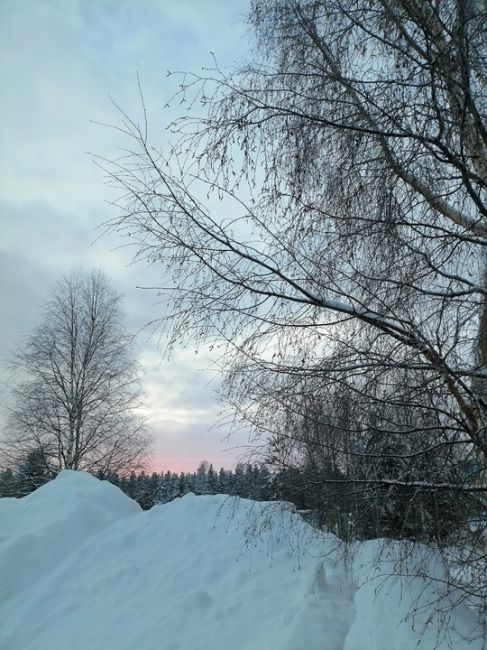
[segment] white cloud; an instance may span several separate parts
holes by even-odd
[[[175,88],[175,81],[165,79],[166,69],[198,69],[211,63],[210,51],[214,51],[223,65],[232,63],[246,47],[241,14],[245,12],[249,1],[193,0],[95,0],[4,0],[0,6],[0,71],[3,93],[0,111],[3,123],[0,158],[3,202],[0,206],[0,266],[4,272],[0,289],[3,312],[7,314],[0,325],[0,358],[13,343],[19,330],[27,331],[38,313],[35,297],[41,302],[51,281],[72,268],[102,266],[125,297],[124,306],[129,328],[135,332],[166,310],[157,297],[136,289],[137,285],[154,285],[160,281],[160,270],[139,265],[131,266],[132,253],[115,236],[96,241],[100,231],[95,228],[114,214],[105,202],[114,198],[87,152],[112,156],[120,143],[118,133],[90,121],[115,123],[118,117],[109,99],[109,94],[133,116],[140,112],[135,73],[140,73],[153,131],[160,142],[165,142],[164,124],[176,113],[161,110]],[[170,446],[172,457],[192,457],[191,446],[199,450],[203,441],[209,457],[223,447],[220,433],[206,433],[219,414],[207,374],[196,371],[201,361],[190,360],[190,352],[179,352],[169,363],[159,364],[160,352],[154,339],[148,341],[145,330],[138,339],[154,426],[158,429],[157,454],[164,454],[164,445]]]

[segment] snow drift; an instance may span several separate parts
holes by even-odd
[[[474,626],[474,616],[467,608],[442,602],[438,612],[430,603],[437,600],[431,584],[423,580],[383,579],[393,569],[390,555],[377,562],[377,542],[362,544],[351,564],[344,561],[340,542],[333,536],[316,532],[286,505],[266,504],[231,497],[189,495],[145,512],[115,487],[80,472],[62,472],[57,479],[22,499],[0,499],[0,647],[12,650],[192,650],[206,646],[215,650],[390,650],[465,648],[482,649],[481,639],[470,643],[463,638]],[[417,615],[410,616],[414,603]]]

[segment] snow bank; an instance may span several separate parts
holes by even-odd
[[[22,500],[0,500],[0,559],[2,592],[0,602],[0,647],[14,650],[192,650],[206,646],[215,650],[403,650],[416,647],[431,650],[436,618],[417,631],[406,617],[416,586],[408,596],[395,581],[385,596],[374,594],[380,576],[365,568],[374,553],[370,544],[360,548],[351,572],[346,571],[337,538],[316,532],[289,508],[226,497],[190,495],[146,512],[111,485],[81,473],[63,472],[59,478]],[[454,620],[465,625],[473,620],[467,609],[455,608]],[[480,650],[481,644],[462,644],[453,647]],[[439,649],[448,648],[445,638],[439,638]]]
[[[366,648],[381,650],[403,650],[416,648],[427,650],[437,648],[446,650],[481,649],[485,647],[481,640],[469,641],[475,631],[476,623],[472,611],[464,605],[458,606],[462,596],[447,588],[447,568],[438,554],[426,547],[410,543],[387,540],[376,540],[358,544],[353,557],[352,570],[356,587],[354,598],[356,614],[342,650],[362,650]]]
[[[64,471],[53,481],[22,499],[0,499],[0,602],[36,583],[49,574],[68,556],[89,537],[122,518],[141,512],[140,506],[111,484],[99,481],[90,475],[82,472]]]

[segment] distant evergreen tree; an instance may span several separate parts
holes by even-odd
[[[147,482],[147,502],[150,503],[149,508],[158,503],[159,501],[159,477],[157,472],[153,472]]]
[[[212,464],[210,464],[208,470],[207,480],[208,488],[208,494],[218,494],[218,478],[215,472]]]
[[[108,481],[114,485],[120,488],[122,479],[118,475],[116,472],[100,470],[96,473],[96,477],[100,480],[104,480]]]
[[[135,500],[138,500],[136,499],[137,493],[137,488],[136,475],[134,471],[132,471],[126,485],[126,492],[129,497]]]
[[[181,472],[179,476],[178,485],[179,496],[183,496],[186,494],[190,491],[189,482],[184,472]]]
[[[42,451],[38,449],[32,449],[27,455],[24,461],[18,467],[16,472],[17,492],[20,496],[28,494],[47,482],[52,479],[54,475],[50,470],[46,464],[44,455]]]
[[[136,478],[135,499],[144,510],[150,509],[153,504],[152,504],[150,496],[150,488],[146,474],[142,471]]]
[[[258,487],[258,493],[255,498],[259,500],[271,500],[273,492],[274,475],[272,475],[267,467],[263,466],[263,467],[258,468],[258,475],[255,480],[256,480]]]
[[[15,477],[11,468],[7,468],[4,470],[0,471],[0,497],[12,497],[17,496],[17,485]]]
[[[242,496],[246,496],[245,485],[245,470],[243,464],[238,463],[233,474],[233,479],[230,493],[233,495]]]
[[[225,494],[229,493],[228,492],[228,475],[224,468],[222,467],[219,471],[218,475],[217,486],[218,493]]]
[[[178,474],[167,471],[164,475],[159,477],[158,503],[166,503],[181,495],[180,477]]]
[[[195,493],[201,495],[210,493],[208,473],[209,467],[208,461],[201,461],[196,473],[195,482],[194,489],[195,487]]]

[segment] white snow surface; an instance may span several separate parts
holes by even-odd
[[[63,471],[58,478],[23,499],[0,499],[0,649],[7,650],[193,650],[206,647],[215,650],[428,650],[482,650],[482,640],[464,639],[476,623],[471,610],[443,599],[438,606],[434,583],[423,579],[386,578],[394,569],[394,558],[404,545],[389,546],[379,557],[380,541],[358,544],[353,560],[346,562],[341,544],[333,535],[316,532],[287,504],[259,503],[234,497],[189,495],[146,512],[114,486],[82,472]],[[433,555],[428,561],[428,572],[442,576]],[[417,561],[414,548],[408,561]]]

